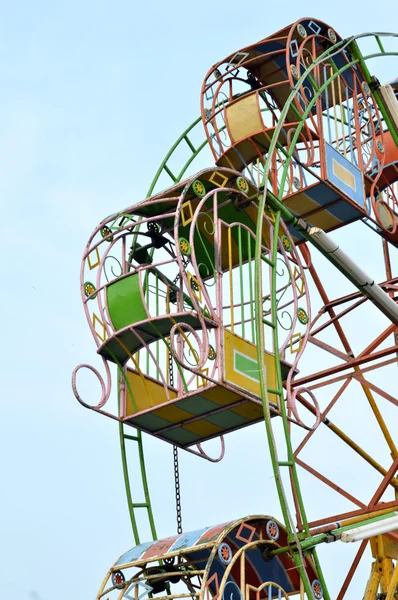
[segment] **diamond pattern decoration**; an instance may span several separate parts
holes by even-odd
[[[202,297],[201,286],[199,282],[195,276],[189,272],[187,270],[187,275],[189,286],[193,294],[200,304],[201,303],[202,303],[203,298]]]
[[[207,88],[206,88],[205,92],[205,96],[206,100],[211,100],[214,96],[214,92],[213,87],[212,85]]]
[[[180,212],[183,226],[185,226],[192,222],[193,218],[193,214],[192,205],[190,200],[189,200],[182,204]],[[186,208],[189,213],[189,217],[186,217],[185,212]]]
[[[230,64],[236,67],[237,66],[241,64],[249,55],[249,53],[245,52],[238,52],[231,58],[230,63]]]
[[[304,294],[305,288],[305,283],[303,278],[302,275],[297,268],[295,266],[293,274],[293,278],[295,282],[296,287],[300,295]]]
[[[218,599],[219,589],[219,581],[217,572],[216,572],[207,580],[206,585],[206,600],[216,600]],[[213,583],[214,584],[215,590],[215,594],[213,595],[211,591],[210,587]]]
[[[87,260],[90,271],[91,270],[97,267],[100,263],[100,257],[98,249],[98,247],[96,247],[95,250],[94,250],[88,255]],[[90,258],[95,252],[96,261],[93,263]]]
[[[302,337],[301,333],[296,333],[298,334],[293,334],[290,339],[290,353],[292,354],[297,353],[300,351],[302,344]],[[295,347],[296,345],[297,343],[297,347]]]
[[[313,33],[317,34],[321,31],[321,27],[318,24],[311,20],[309,24],[308,23],[308,27]]]
[[[239,528],[238,532],[237,532],[235,537],[239,540],[246,543],[250,543],[252,540],[256,532],[255,528],[245,523],[242,523]],[[244,532],[248,532],[249,533],[244,533]]]
[[[228,177],[225,176],[221,173],[217,171],[214,171],[209,179],[209,181],[218,187],[224,187],[227,182],[228,182]]]
[[[201,388],[205,387],[208,383],[208,381],[203,377],[202,377],[198,374],[196,378],[197,387],[198,389]],[[201,373],[207,376],[208,376],[209,370],[207,366],[206,368],[199,369],[199,373]]]
[[[106,328],[104,324],[100,318],[94,313],[93,312],[93,317],[92,322],[95,332],[100,340],[103,342],[105,342],[107,335]],[[97,324],[101,329],[99,332],[97,329]]]
[[[127,600],[141,600],[143,597],[148,595],[153,589],[151,586],[146,583],[142,582],[133,582],[129,587],[125,593],[124,592],[123,598]],[[140,586],[144,591],[139,595],[139,590]]]
[[[291,55],[292,57],[296,57],[298,54],[298,46],[297,41],[298,40],[294,39],[290,42],[290,49]]]

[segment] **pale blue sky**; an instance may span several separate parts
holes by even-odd
[[[328,21],[343,37],[368,30],[398,30],[395,1],[350,3],[340,0],[322,4],[318,1],[249,4],[234,0],[227,3],[151,2],[71,0],[57,1],[1,2],[0,35],[0,191],[3,224],[2,295],[2,396],[0,406],[0,449],[3,490],[0,501],[0,597],[9,600],[85,600],[94,597],[104,574],[117,556],[133,545],[124,495],[116,424],[83,409],[73,397],[70,382],[71,371],[79,362],[95,362],[95,350],[83,314],[79,291],[80,258],[90,233],[102,217],[142,199],[163,156],[182,130],[198,116],[200,85],[209,67],[227,54],[268,35],[304,15]],[[227,437],[227,459],[216,467],[185,454],[181,459],[184,528],[188,530],[255,512],[280,515],[269,467],[262,425]],[[158,531],[163,536],[175,533],[171,448],[146,437],[149,478]],[[324,554],[325,572],[334,577],[339,557],[337,547]]]

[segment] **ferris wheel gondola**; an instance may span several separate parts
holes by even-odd
[[[315,19],[303,19],[273,35],[233,54],[211,67],[202,87],[201,116],[207,139],[195,147],[189,136],[200,126],[199,119],[183,133],[162,164],[146,199],[100,222],[88,241],[81,268],[82,299],[90,327],[105,368],[106,382],[95,369],[103,390],[99,404],[90,408],[120,422],[123,461],[130,512],[138,550],[110,569],[97,598],[140,598],[149,593],[165,594],[164,599],[183,597],[169,587],[184,580],[190,596],[225,597],[228,582],[235,586],[231,596],[245,597],[255,592],[257,598],[283,598],[293,594],[309,598],[332,598],[317,553],[317,546],[339,540],[344,531],[387,520],[398,508],[398,451],[380,404],[398,405],[393,389],[372,380],[372,374],[397,363],[397,279],[393,276],[390,253],[397,246],[398,106],[395,83],[381,86],[371,74],[355,38],[343,40],[331,27]],[[262,559],[288,561],[298,583],[291,587],[280,573],[262,573],[252,590],[246,580],[244,558],[240,563],[240,578],[229,579],[231,570],[220,555],[217,568],[221,586],[202,584],[211,573],[204,557],[194,560],[187,549],[177,555],[184,573],[171,574],[167,562],[173,553],[167,540],[141,546],[133,509],[146,508],[156,538],[143,460],[142,431],[174,446],[208,458],[201,444],[264,420],[284,525],[267,517],[285,537],[285,545],[269,550],[271,537],[258,526],[259,544],[268,548]],[[370,499],[364,501],[338,483],[336,476],[301,456],[315,439],[320,445],[325,431],[362,461],[361,471],[379,475]],[[398,569],[398,535],[384,529],[381,534],[365,536],[337,597],[343,599],[369,539],[375,561],[365,593],[366,600],[375,600],[379,592],[391,600],[396,596]],[[330,417],[354,385],[370,409],[391,456],[383,466],[370,447],[355,442],[347,422],[340,426]],[[356,222],[373,241],[381,235],[386,279],[379,283],[329,238],[329,232],[352,227]],[[344,511],[310,518],[298,471],[309,473],[325,489],[340,495],[351,506]],[[356,354],[345,330],[347,316],[360,327],[365,301],[370,315],[384,314],[378,334],[369,328],[370,340]],[[133,502],[124,446],[128,438],[138,444],[146,497],[143,504]],[[358,290],[336,298],[326,291],[324,273],[314,267],[318,256],[310,248],[317,248],[342,277],[348,278]],[[187,176],[190,165],[205,147],[211,148],[216,165]],[[189,155],[176,176],[167,165],[174,148],[184,145]],[[118,412],[113,414],[106,407],[112,389],[110,364],[117,366]],[[162,172],[172,179],[172,186],[160,193],[155,189]],[[236,542],[221,536],[210,554]],[[143,568],[128,579],[119,573],[122,567]],[[194,588],[188,570],[204,570]],[[283,422],[283,438],[275,438],[275,422]],[[153,573],[145,556],[162,563]],[[374,35],[381,55],[386,54],[379,34]],[[248,520],[242,520],[238,526],[258,531]],[[305,362],[315,348],[316,361]],[[74,371],[73,386],[78,399],[76,375]],[[149,578],[159,586],[152,592]]]

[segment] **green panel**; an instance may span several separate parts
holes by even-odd
[[[161,434],[163,438],[177,443],[178,444],[185,445],[190,444],[197,441],[201,441],[201,437],[181,427],[178,427]]]
[[[152,414],[148,413],[135,418],[132,422],[134,426],[141,427],[149,431],[154,432],[159,429],[170,426],[172,423],[162,418]]]
[[[257,361],[235,350],[234,357],[234,370],[239,373],[251,378],[256,381],[260,380],[258,365]]]
[[[197,415],[203,414],[220,408],[220,405],[217,404],[199,395],[194,396],[183,400],[177,403],[178,408],[182,409],[192,414]]]
[[[247,419],[239,415],[228,410],[226,410],[221,413],[218,413],[211,416],[206,417],[206,421],[208,421],[215,425],[216,425],[225,429],[229,429],[246,425],[250,423]]]
[[[148,318],[144,306],[141,295],[139,277],[138,273],[134,273],[122,279],[118,280],[107,287],[107,301],[109,316],[116,331],[140,321]]]

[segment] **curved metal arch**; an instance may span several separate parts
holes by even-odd
[[[143,439],[142,432],[136,429],[129,428],[129,433],[126,433],[124,424],[120,421],[119,426],[119,433],[121,454],[123,473],[128,509],[134,537],[135,543],[140,544],[140,538],[136,510],[142,508],[146,509],[151,533],[153,540],[157,538],[155,522],[150,497],[143,447]],[[147,193],[146,198],[150,197],[154,192],[162,174],[164,172],[168,175],[174,184],[179,182],[186,173],[190,165],[208,144],[207,138],[197,147],[194,146],[189,136],[198,124],[202,124],[201,117],[197,117],[183,132],[177,139],[168,152],[159,167],[152,181]],[[144,495],[144,502],[138,503],[134,502],[126,448],[127,441],[133,442],[136,446],[139,458],[141,482]],[[174,175],[167,163],[181,145],[186,145],[189,153],[188,159],[181,167],[177,175]],[[188,450],[192,453],[205,458],[211,462],[217,462],[221,460],[224,455],[225,449],[224,442],[222,439],[221,451],[220,456],[216,458],[210,458],[200,446],[197,452],[193,449]]]
[[[297,82],[283,108],[272,138],[264,168],[262,185],[265,192],[259,200],[255,257],[256,264],[255,275],[255,305],[258,366],[259,370],[261,395],[263,403],[265,423],[271,459],[279,498],[286,528],[296,545],[297,550],[294,554],[295,559],[302,578],[306,594],[311,598],[311,588],[307,577],[301,566],[302,560],[301,543],[296,533],[281,476],[281,466],[289,467],[295,493],[305,534],[309,535],[308,523],[301,493],[289,431],[289,427],[286,408],[282,400],[281,405],[281,413],[283,424],[285,444],[288,460],[284,462],[278,460],[278,450],[271,422],[266,380],[262,359],[262,349],[264,345],[264,335],[262,315],[262,276],[260,267],[261,259],[261,246],[259,242],[259,236],[262,224],[262,217],[266,204],[266,188],[271,165],[271,158],[277,147],[278,138],[287,116],[290,107],[298,93],[301,85],[317,64],[348,46],[356,43],[356,39],[373,36],[377,39],[381,36],[398,37],[398,34],[371,33],[354,36],[347,40],[343,40],[322,53],[304,72]],[[294,134],[288,151],[279,190],[279,202],[276,207],[274,230],[278,231],[283,206],[280,202],[288,169],[294,152],[295,145],[309,112],[328,84],[343,71],[359,62],[363,68],[367,59],[389,55],[397,56],[398,52],[390,53],[383,51],[363,57],[356,44],[356,57],[334,73],[314,95],[300,119],[297,129]],[[272,259],[273,263],[273,287],[272,302],[274,315],[276,311],[275,284],[275,266],[278,247],[278,237],[274,236]],[[315,562],[326,600],[331,600],[321,569],[316,551],[312,549],[311,553]],[[275,357],[278,387],[282,397],[282,384],[279,358],[276,352]],[[278,334],[277,327],[273,327],[272,332],[275,347],[278,347]],[[388,116],[381,111],[387,123]]]

